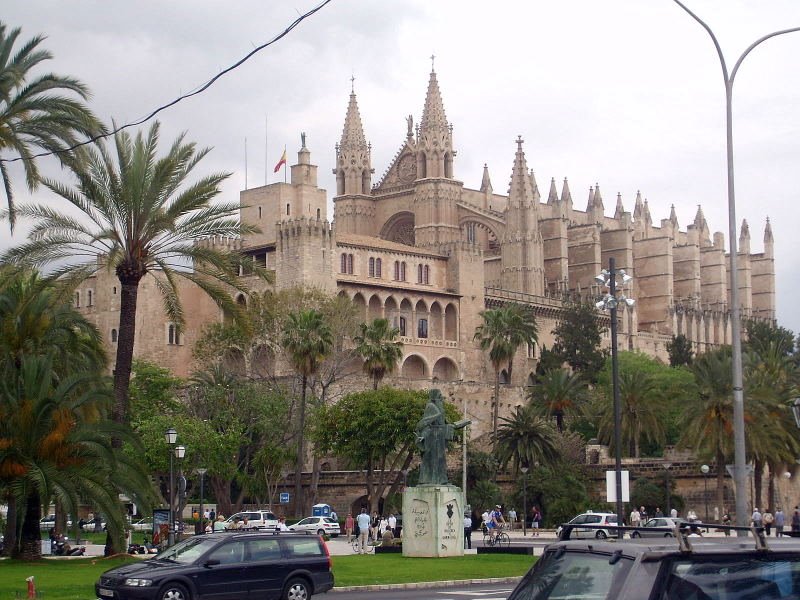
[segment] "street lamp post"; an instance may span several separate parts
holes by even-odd
[[[169,457],[170,461],[169,470],[169,531],[169,537],[168,542],[171,547],[174,543],[174,534],[173,530],[174,514],[174,499],[173,495],[174,481],[174,465],[173,458],[174,454],[172,446],[176,443],[177,437],[177,431],[173,428],[169,428],[165,433],[165,439],[170,448],[169,449]]]
[[[669,473],[672,463],[667,462],[662,465],[665,470],[666,476],[665,480],[666,496],[666,514],[671,517],[671,502],[670,498],[671,494]]]
[[[617,271],[614,257],[610,257],[608,271],[604,270],[594,279],[608,287],[609,293],[594,306],[599,309],[606,309],[610,311],[611,325],[612,386],[613,390],[614,427],[616,512],[619,525],[624,523],[624,515],[622,505],[621,432],[621,416],[617,332],[618,327],[617,316],[618,306],[621,301],[625,306],[632,307],[635,301],[625,297],[624,293],[617,296],[616,277],[620,276],[622,280],[622,287],[633,279],[622,270]],[[619,538],[623,535],[621,530],[618,530]]]
[[[703,27],[710,36],[715,46],[722,69],[726,93],[726,142],[729,236],[730,253],[729,260],[731,312],[732,378],[733,396],[734,446],[734,464],[733,475],[735,487],[736,524],[743,527],[747,526],[749,519],[747,507],[747,477],[745,443],[741,334],[741,323],[739,299],[738,272],[737,228],[735,206],[732,122],[732,96],[734,79],[743,61],[754,48],[768,39],[783,34],[800,31],[800,27],[781,30],[763,36],[751,44],[739,57],[729,75],[724,55],[717,40],[709,26],[690,10],[679,0],[674,0],[678,5]],[[747,536],[747,531],[737,531],[738,536]]]
[[[522,515],[523,529],[523,535],[526,536],[527,508],[527,490],[526,486],[527,480],[527,473],[529,469],[527,466],[522,466],[520,469],[523,475],[523,511]]]
[[[170,544],[174,543],[174,536],[177,531],[177,515],[172,514],[174,520],[170,524]],[[181,460],[185,457],[186,448],[182,445],[175,446],[174,452],[175,458]],[[186,487],[186,481],[182,474],[180,478],[178,505],[180,501],[185,495]]]
[[[703,464],[700,468],[703,475],[704,485],[704,494],[705,516],[705,522],[708,523],[709,521],[708,502],[708,498],[707,477],[711,468],[707,464]]]
[[[196,471],[200,477],[200,525],[201,523],[200,532],[201,534],[205,533],[204,512],[204,476],[208,470],[205,468],[197,468]]]

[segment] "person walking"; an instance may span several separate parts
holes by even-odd
[[[397,520],[394,514],[390,513],[388,520],[388,528],[392,531],[394,538],[399,537],[399,533],[397,530]]]
[[[367,544],[370,532],[370,528],[371,522],[369,514],[367,512],[366,508],[362,508],[360,513],[356,519],[356,523],[358,527],[359,553],[362,554],[367,554]]]
[[[776,512],[774,516],[774,521],[775,531],[776,537],[783,537],[783,531],[785,524],[785,516],[780,506],[778,506]]]
[[[352,541],[353,537],[354,519],[352,513],[348,513],[348,514],[345,520],[345,530],[348,542],[349,543]]]
[[[510,529],[514,531],[516,521],[517,519],[517,513],[513,507],[509,510],[508,515],[508,520],[510,525]]]
[[[800,533],[800,507],[795,506],[792,516],[791,521],[791,530],[792,534]]]
[[[471,549],[471,538],[472,524],[472,520],[469,513],[465,511],[464,516],[463,526],[464,530],[464,545],[465,549]]]
[[[534,506],[533,509],[531,526],[533,530],[533,536],[539,536],[539,530],[540,524],[542,520],[542,514],[538,506]]]
[[[762,515],[759,511],[758,507],[754,507],[754,509],[751,518],[751,522],[754,527],[758,528],[762,527],[763,523],[763,519]]]
[[[769,511],[767,508],[762,515],[762,520],[764,527],[766,536],[770,536],[772,526],[774,519],[773,515]]]
[[[641,524],[641,513],[635,506],[630,514],[629,518],[630,526],[633,527],[639,527]]]
[[[664,515],[660,508],[661,507],[656,507],[654,516],[657,518],[664,517]]]

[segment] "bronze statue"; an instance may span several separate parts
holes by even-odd
[[[464,427],[469,424],[470,420],[464,420],[449,424],[446,421],[442,393],[437,389],[432,389],[429,394],[429,400],[422,417],[416,426],[417,444],[421,451],[421,459],[419,485],[444,485],[448,483],[446,459],[446,445],[454,436],[454,431]]]

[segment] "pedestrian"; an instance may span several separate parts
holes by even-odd
[[[472,524],[472,520],[469,513],[465,511],[464,516],[463,526],[464,530],[464,545],[465,549],[471,549],[471,540]]]
[[[378,534],[380,523],[380,518],[376,510],[370,520],[369,532],[370,530],[372,537],[373,541],[378,539]]]
[[[356,523],[358,527],[359,532],[358,536],[359,544],[359,554],[366,554],[367,550],[367,544],[371,526],[371,522],[369,514],[367,512],[366,508],[362,508],[360,513],[356,519]]]
[[[216,519],[216,513],[215,509],[212,508],[210,511],[209,516],[209,520],[211,521],[215,521]]]
[[[517,519],[517,513],[513,507],[509,510],[508,515],[508,520],[510,524],[510,529],[512,530],[515,528],[515,524]]]
[[[351,542],[353,538],[352,538],[354,526],[354,519],[352,513],[348,513],[348,514],[345,520],[345,530],[348,542]]]
[[[722,525],[726,526],[730,526],[731,522],[731,520],[730,516],[727,512],[723,514],[722,519]],[[730,536],[730,530],[726,528],[724,530],[725,536]]]
[[[481,528],[484,533],[488,532],[490,520],[490,511],[487,509],[485,509],[481,516]]]
[[[792,534],[800,533],[800,507],[795,506],[792,516],[791,521],[791,530]]]
[[[769,511],[767,508],[762,515],[762,520],[764,527],[766,536],[770,536],[772,526],[774,519],[773,515]]]
[[[538,507],[539,506],[534,506],[532,516],[532,522],[533,536],[539,536],[539,527],[542,520],[542,514]]]
[[[778,506],[774,518],[774,522],[776,537],[782,537],[785,524],[785,516],[780,506]]]
[[[224,515],[219,514],[214,522],[213,529],[214,532],[224,531],[226,527],[224,520]]]
[[[641,506],[639,510],[640,516],[640,520],[641,524],[646,522],[648,517],[647,514],[646,510],[644,506]]]
[[[635,506],[630,514],[629,518],[629,522],[631,527],[639,527],[641,524],[641,513]]]
[[[392,531],[394,537],[399,537],[399,533],[397,530],[397,520],[394,514],[390,513],[388,520],[388,529]]]
[[[674,508],[673,507],[670,511],[670,517],[674,519],[678,517],[678,511]]]
[[[206,508],[204,511],[204,519],[205,521],[209,521],[211,518],[209,509]]]
[[[762,515],[759,511],[758,507],[754,507],[754,509],[751,518],[751,523],[754,527],[759,528],[763,526],[763,519]]]
[[[655,513],[655,517],[657,518],[661,518],[665,516],[664,515],[660,508],[661,507],[656,507]]]
[[[338,516],[335,510],[331,510],[330,514],[330,518],[332,519],[338,523]]]

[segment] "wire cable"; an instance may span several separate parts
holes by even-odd
[[[318,6],[301,15],[284,30],[267,42],[255,48],[237,62],[219,72],[204,84],[192,91],[182,95],[168,103],[160,106],[141,119],[120,126],[105,134],[100,134],[66,148],[38,153],[26,158],[30,159],[44,157],[71,151],[75,149],[114,135],[123,130],[140,125],[150,120],[159,113],[190,97],[200,94],[210,87],[223,76],[239,67],[257,53],[279,41],[287,35],[303,21],[318,12],[334,0],[324,0]],[[21,161],[22,157],[8,159],[0,158],[0,163],[11,163]]]

